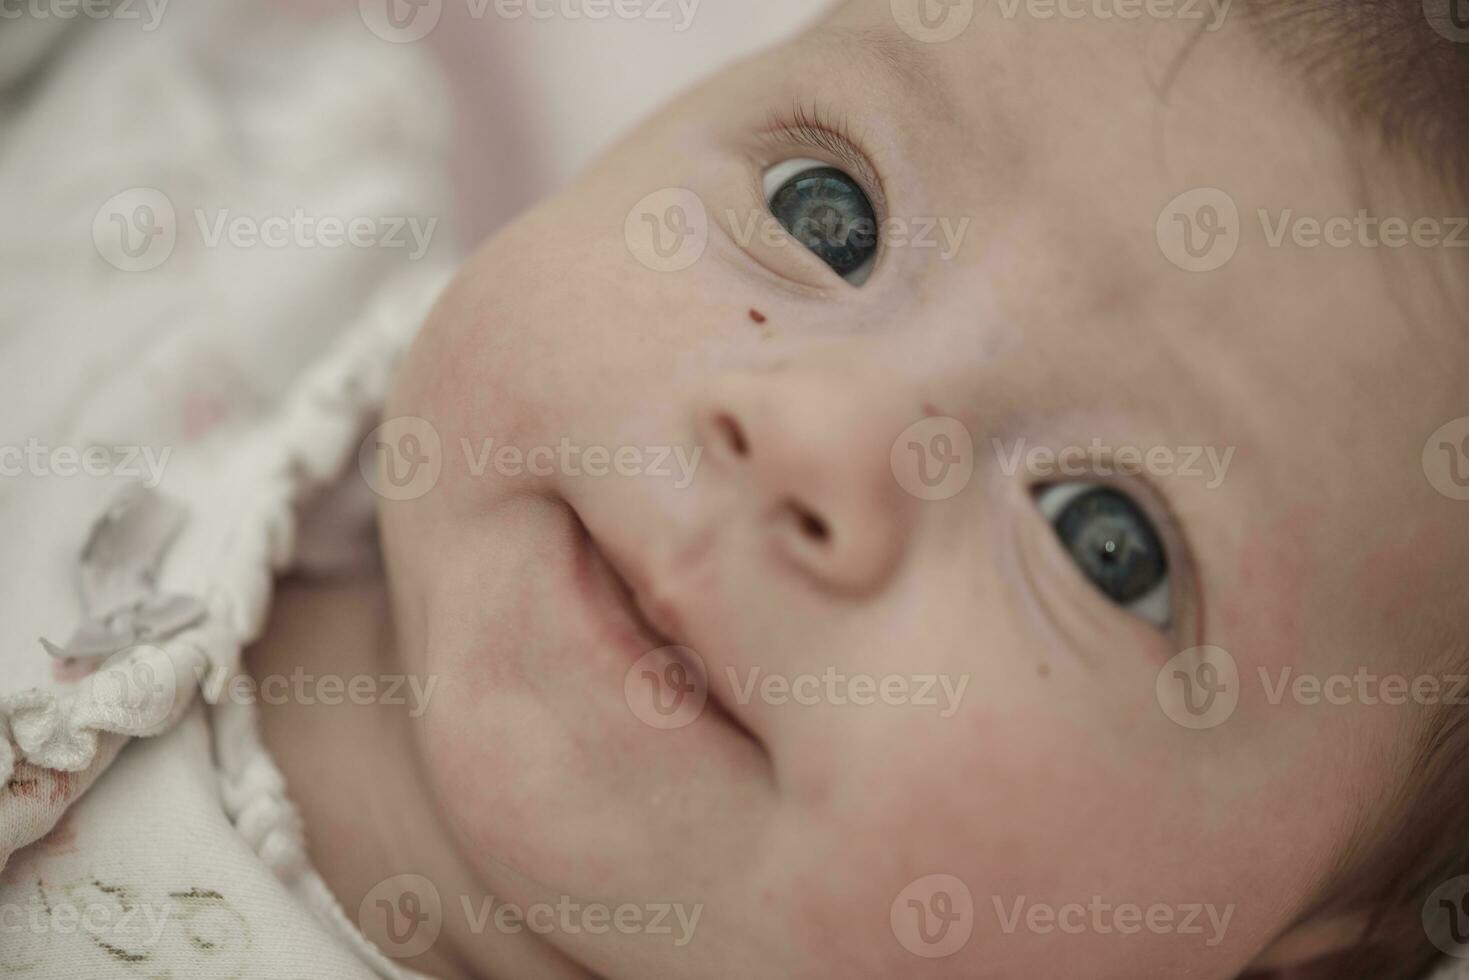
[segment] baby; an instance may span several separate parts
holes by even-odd
[[[720,74],[646,122],[580,180],[497,234],[461,267],[420,331],[350,475],[377,490],[382,570],[327,582],[299,577],[278,585],[266,633],[245,655],[251,676],[400,674],[420,695],[325,710],[303,698],[262,699],[262,734],[304,823],[310,861],[351,922],[386,956],[381,974],[514,978],[1417,979],[1469,949],[1463,642],[1469,428],[1462,395],[1469,309],[1461,263],[1469,29],[1430,2],[1274,0],[1228,5],[847,0],[804,35]]]

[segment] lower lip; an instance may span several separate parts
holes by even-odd
[[[598,638],[633,661],[653,650],[670,645],[671,641],[652,630],[636,612],[627,586],[619,578],[585,528],[578,519],[574,576],[576,591],[593,619]]]

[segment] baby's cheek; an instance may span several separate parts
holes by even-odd
[[[1261,659],[1265,650],[1299,651],[1307,622],[1303,614],[1309,597],[1308,584],[1320,581],[1321,550],[1317,547],[1310,530],[1319,526],[1324,516],[1323,508],[1301,503],[1269,523],[1249,531],[1239,541],[1233,576],[1224,582],[1216,616],[1205,615],[1203,642],[1228,646],[1228,637],[1241,637],[1254,651],[1249,660]]]
[[[1355,571],[1353,593],[1358,609],[1369,611],[1372,617],[1384,625],[1400,628],[1413,625],[1426,618],[1441,619],[1449,607],[1444,600],[1455,593],[1464,574],[1451,565],[1452,549],[1441,529],[1425,524],[1404,538],[1389,541],[1362,557]]]

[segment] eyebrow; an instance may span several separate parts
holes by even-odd
[[[940,113],[947,113],[950,100],[948,89],[937,76],[929,47],[919,44],[895,29],[838,26],[829,28],[816,36],[826,43],[834,45],[844,53],[854,53],[906,87],[919,89],[936,100]]]

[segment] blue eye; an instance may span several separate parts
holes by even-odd
[[[1143,510],[1130,498],[1113,487],[1074,482],[1054,485],[1043,490],[1036,501],[1064,547],[1085,577],[1116,604],[1160,626],[1168,626],[1171,616],[1168,554],[1161,537]]]
[[[870,272],[878,247],[878,223],[873,207],[859,184],[843,171],[815,160],[795,158],[767,170],[764,181],[767,202],[772,214],[789,233],[825,262],[839,275],[856,285],[865,281]]]

